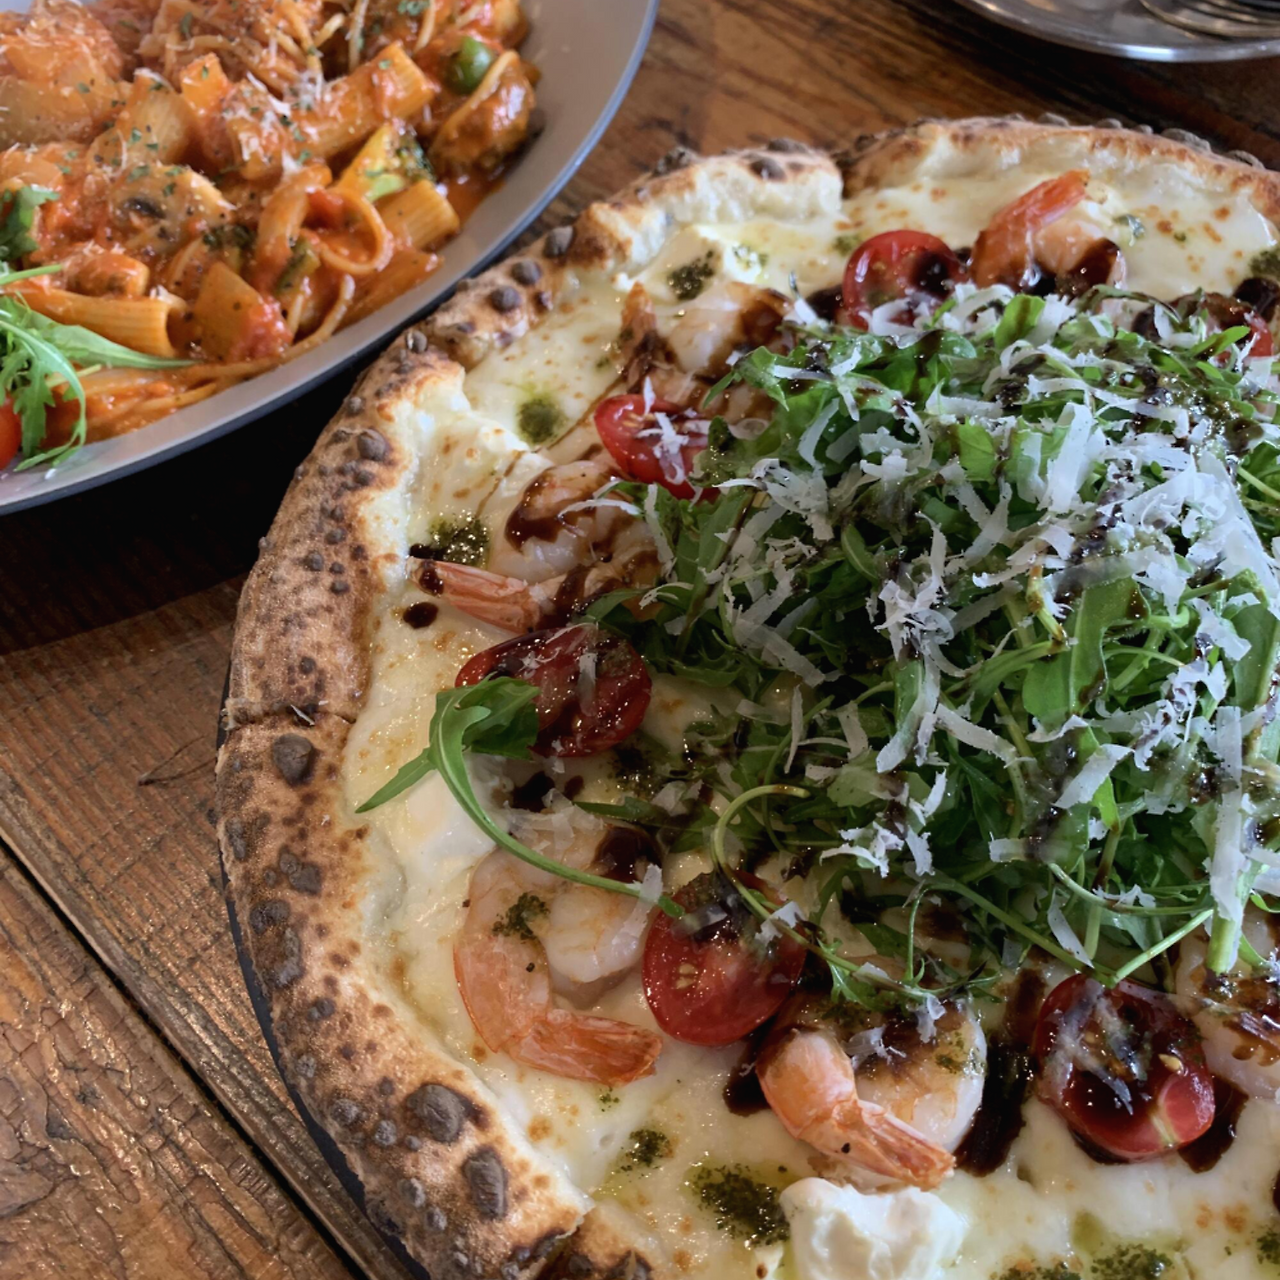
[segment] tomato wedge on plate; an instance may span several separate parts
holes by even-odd
[[[747,1036],[776,1012],[799,980],[807,949],[783,935],[765,941],[759,924],[728,880],[716,872],[700,875],[673,895],[688,914],[679,921],[660,914],[648,932],[641,973],[647,1000],[658,1024],[676,1040],[707,1046],[724,1046]],[[762,883],[744,875],[744,881],[776,898]]]
[[[9,464],[20,450],[22,438],[22,428],[21,419],[7,399],[0,404],[0,469]]]
[[[539,733],[532,750],[544,756],[576,757],[594,754],[616,746],[640,728],[651,696],[651,679],[641,655],[624,639],[591,623],[531,632],[478,653],[460,669],[455,686],[474,685],[489,677],[508,676],[527,681],[539,687],[535,705],[539,720]]]
[[[880,306],[901,299],[904,305],[893,318],[907,324],[922,312],[931,312],[945,300],[954,284],[967,278],[967,271],[957,256],[944,241],[926,233],[908,230],[896,230],[872,236],[852,252],[845,270],[842,289],[843,307],[850,325],[867,330],[872,312]]]
[[[1041,1067],[1039,1093],[1079,1136],[1120,1160],[1137,1161],[1156,1157],[1190,1143],[1210,1128],[1215,1112],[1214,1081],[1205,1063],[1196,1029],[1167,996],[1126,980],[1109,990],[1083,973],[1063,981],[1049,994],[1040,1013],[1033,1046]]]
[[[706,448],[708,423],[684,407],[662,400],[654,400],[646,411],[644,397],[640,395],[621,395],[605,399],[596,409],[595,422],[602,441],[617,464],[629,478],[647,484],[661,484],[677,497],[690,498],[696,490],[688,480],[698,454]]]

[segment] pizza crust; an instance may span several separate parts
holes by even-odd
[[[423,403],[442,411],[461,394],[463,373],[540,323],[582,271],[633,271],[652,260],[678,225],[698,220],[800,219],[830,210],[851,193],[923,174],[957,177],[1025,163],[1121,172],[1160,159],[1177,165],[1207,190],[1242,193],[1265,215],[1280,224],[1280,178],[1247,159],[1220,159],[1186,140],[1104,127],[1080,129],[1005,119],[926,124],[859,141],[835,158],[782,139],[756,150],[703,159],[677,148],[650,175],[462,287],[422,329],[410,329],[369,369],[294,476],[240,602],[217,782],[218,836],[252,963],[269,1001],[285,1072],[316,1117],[331,1133],[363,1183],[372,1215],[439,1279],[548,1275],[560,1280],[643,1280],[674,1274],[660,1243],[641,1238],[632,1222],[609,1206],[596,1207],[529,1143],[467,1066],[442,1049],[394,984],[366,959],[363,905],[377,872],[338,780],[344,744],[369,688],[372,620],[378,595],[403,576],[410,492],[423,463]]]

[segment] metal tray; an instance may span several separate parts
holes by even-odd
[[[658,0],[529,0],[526,6],[532,30],[522,52],[542,70],[538,96],[547,127],[496,191],[443,250],[441,267],[429,280],[299,359],[126,435],[87,446],[62,465],[0,472],[0,514],[65,496],[148,466],[279,410],[311,386],[331,377],[382,344],[403,327],[448,296],[461,279],[493,260],[545,207],[586,157],[617,109],[636,72],[656,15]],[[0,8],[26,9],[22,0],[0,0]],[[270,430],[269,420],[256,429]]]

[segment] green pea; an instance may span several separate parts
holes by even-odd
[[[453,57],[449,70],[450,87],[459,93],[470,94],[479,86],[495,57],[494,52],[480,40],[470,36],[464,38]]]

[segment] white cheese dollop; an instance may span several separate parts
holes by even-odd
[[[886,1193],[868,1194],[818,1178],[805,1178],[791,1185],[781,1194],[781,1203],[790,1224],[796,1280],[936,1280],[959,1252],[965,1232],[964,1220],[936,1196],[911,1187]]]

